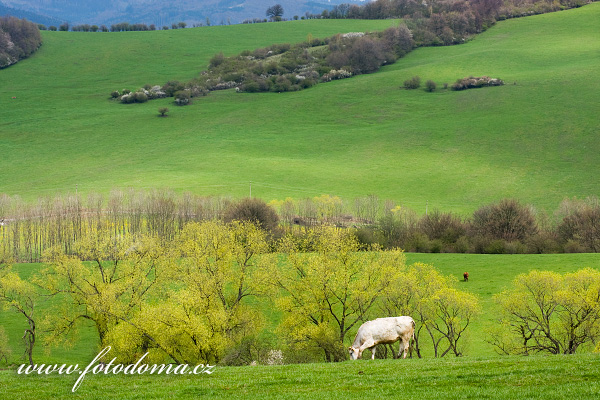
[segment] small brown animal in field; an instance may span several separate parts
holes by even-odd
[[[464,281],[467,282],[469,277],[469,273],[468,272],[464,272],[463,275]]]

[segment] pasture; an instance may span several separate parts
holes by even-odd
[[[600,362],[597,355],[584,355],[547,357],[539,356],[485,359],[468,357],[443,359],[363,360],[333,364],[303,364],[276,366],[234,367],[216,367],[214,374],[197,376],[149,375],[134,376],[126,375],[88,375],[74,394],[71,389],[78,378],[64,375],[36,376],[19,376],[13,371],[0,371],[0,385],[5,400],[38,398],[71,399],[142,399],[150,398],[173,399],[245,399],[250,398],[273,399],[349,399],[354,398],[387,399],[400,397],[427,399],[563,399],[567,396],[573,399],[595,399],[600,389]]]
[[[572,10],[501,22],[464,45],[419,49],[377,73],[319,85],[301,92],[285,93],[236,94],[233,90],[217,92],[186,107],[175,107],[167,99],[129,106],[108,101],[111,90],[190,79],[204,69],[210,57],[221,50],[227,55],[277,42],[294,42],[344,31],[381,30],[398,21],[311,20],[271,24],[208,27],[168,31],[108,33],[44,32],[44,46],[31,58],[0,72],[2,95],[0,101],[1,192],[30,199],[49,194],[98,191],[107,193],[115,187],[164,188],[201,194],[247,195],[252,181],[252,195],[266,200],[310,197],[328,193],[350,199],[372,193],[423,212],[427,201],[430,208],[466,213],[504,197],[513,197],[553,211],[564,197],[598,195],[599,185],[595,172],[600,153],[594,133],[597,129],[596,95],[600,87],[597,79],[599,45],[596,23],[600,14],[599,3]],[[438,82],[438,87],[469,75],[488,75],[506,80],[507,86],[455,92],[442,89],[432,93],[399,89],[403,81],[415,75]],[[158,118],[157,108],[170,106],[169,118]]]

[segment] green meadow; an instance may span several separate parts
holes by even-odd
[[[345,31],[381,30],[399,21],[314,20],[264,24],[209,27],[168,31],[107,33],[43,32],[44,44],[33,57],[1,71],[0,126],[1,169],[0,192],[29,199],[60,193],[108,192],[114,188],[167,188],[207,195],[247,196],[252,181],[252,195],[268,200],[332,194],[348,200],[371,193],[423,212],[427,202],[430,208],[466,213],[504,197],[514,197],[543,209],[554,210],[564,197],[597,195],[600,183],[596,170],[600,163],[597,106],[600,39],[597,30],[600,6],[597,2],[574,10],[503,21],[464,45],[418,49],[377,73],[324,84],[300,92],[241,94],[232,90],[215,92],[187,107],[177,107],[168,99],[124,106],[108,99],[112,90],[191,79],[206,67],[210,57],[221,50],[228,55],[278,42],[295,42]],[[487,75],[505,80],[506,86],[455,92],[440,88],[468,75]],[[415,75],[438,82],[436,93],[400,89],[405,80]],[[169,118],[158,118],[158,107],[169,106]]]
[[[40,398],[67,399],[241,399],[253,398],[268,399],[345,399],[358,398],[381,399],[413,398],[420,399],[565,399],[595,399],[600,389],[600,361],[597,355],[547,357],[538,356],[524,357],[508,357],[500,359],[457,358],[436,360],[421,360],[417,359],[343,362],[335,364],[302,364],[278,366],[234,367],[218,367],[209,375],[105,375],[87,374],[77,391],[72,393],[72,388],[79,376],[73,375],[28,376],[18,375],[13,371],[0,371],[0,383],[4,400]]]

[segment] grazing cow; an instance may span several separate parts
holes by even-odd
[[[467,282],[469,277],[469,273],[468,272],[464,272],[463,275],[464,281]]]
[[[372,359],[375,359],[375,347],[379,344],[390,344],[400,340],[398,358],[402,352],[404,354],[403,358],[406,358],[407,352],[410,345],[410,340],[414,338],[415,322],[410,316],[401,316],[397,317],[380,318],[370,321],[368,321],[361,325],[355,337],[353,345],[349,348],[350,358],[354,360],[361,358],[363,351],[368,348],[372,350]]]

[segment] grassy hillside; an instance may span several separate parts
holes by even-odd
[[[45,43],[34,57],[0,72],[2,95],[0,102],[0,146],[2,150],[0,192],[31,198],[61,191],[108,191],[115,187],[164,187],[204,194],[247,195],[250,180],[253,194],[265,199],[314,196],[325,193],[349,198],[373,193],[423,211],[426,201],[433,207],[466,213],[485,203],[509,196],[552,209],[566,196],[598,195],[600,182],[595,175],[600,156],[597,128],[598,59],[599,44],[596,23],[600,16],[600,3],[573,10],[501,22],[469,43],[460,46],[419,49],[377,73],[320,85],[302,92],[278,94],[238,94],[233,91],[217,92],[181,109],[164,100],[124,106],[107,100],[111,90],[189,79],[205,67],[210,57],[220,50],[227,55],[277,42],[298,42],[308,36],[323,37],[337,32],[385,29],[395,21],[317,20],[243,26],[227,26],[169,31],[98,34],[63,32],[44,32]],[[459,92],[441,91],[434,93],[398,89],[404,80],[414,75],[443,84],[473,74],[504,78],[507,86]],[[157,109],[163,105],[172,108],[168,118],[158,118]]]
[[[508,357],[490,360],[468,358],[435,360],[363,360],[333,364],[318,364],[217,368],[213,374],[196,376],[150,375],[134,376],[121,374],[110,376],[88,374],[76,392],[70,392],[78,377],[74,375],[20,376],[12,371],[0,371],[0,385],[4,385],[3,398],[8,400],[38,398],[69,399],[139,399],[155,398],[188,399],[245,399],[249,398],[272,399],[346,399],[359,398],[380,399],[401,398],[436,399],[563,399],[567,396],[573,399],[595,399],[600,388],[600,364],[596,355],[545,357]]]

